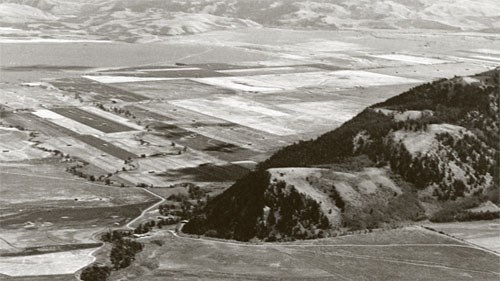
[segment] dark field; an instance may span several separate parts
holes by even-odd
[[[146,100],[146,98],[137,94],[103,84],[82,77],[80,78],[70,78],[57,80],[50,83],[58,89],[72,93],[79,94],[90,97],[95,100],[102,101],[107,101],[114,98],[119,99],[123,101],[130,102],[135,102],[139,101]]]
[[[214,156],[227,161],[239,161],[243,159],[247,159],[253,156],[255,156],[256,152],[233,144],[213,139],[197,133],[186,130],[176,126],[162,123],[157,125],[153,128],[158,132],[157,135],[176,142],[184,146],[205,152],[210,155]]]
[[[4,120],[9,124],[13,126],[20,126],[28,130],[40,131],[46,135],[54,137],[65,137],[70,136],[76,139],[94,147],[104,152],[123,160],[126,160],[130,158],[137,158],[138,156],[130,152],[116,146],[106,141],[102,140],[90,135],[81,135],[30,113],[22,113],[24,114],[9,115]]]
[[[132,128],[102,117],[74,107],[66,107],[62,108],[51,108],[52,111],[81,123],[89,126],[105,133],[111,133],[129,131],[134,130]]]
[[[4,228],[16,228],[21,224],[28,222],[39,223],[49,222],[53,224],[68,227],[80,227],[86,225],[98,224],[108,226],[115,224],[123,225],[131,219],[138,216],[145,209],[157,201],[148,201],[143,203],[109,207],[100,207],[80,208],[76,207],[68,208],[45,208],[41,207],[35,210],[26,210],[18,214],[3,216],[0,220],[0,225]]]
[[[191,78],[198,78],[219,77],[228,76],[226,74],[204,69],[194,70],[183,70],[181,67],[177,70],[173,70],[163,71],[159,69],[152,71],[139,70],[138,72],[122,72],[118,71],[110,72],[106,72],[106,75],[126,76],[139,77],[150,77],[173,78],[182,78],[186,77]]]
[[[47,120],[35,115],[31,113],[19,113],[15,114],[10,114],[2,117],[2,122],[15,127],[22,128],[26,130],[43,132],[45,134],[54,137],[59,137],[76,134],[76,133],[70,130],[55,124]]]
[[[54,275],[38,276],[37,275],[35,279],[33,276],[26,276],[12,277],[0,274],[0,280],[5,281],[34,281],[32,280],[41,281],[73,281],[77,280],[75,276],[73,274],[69,275]]]
[[[137,158],[138,156],[130,152],[116,146],[108,142],[95,137],[90,135],[81,135],[75,134],[73,137],[104,152],[123,160],[127,160],[130,158]]]
[[[166,176],[176,178],[174,177],[191,176],[196,182],[208,182],[231,181],[235,181],[243,177],[251,171],[238,165],[231,164],[220,166],[215,165],[211,164],[205,164],[197,167],[191,168],[186,168],[174,170],[170,170],[164,174]]]

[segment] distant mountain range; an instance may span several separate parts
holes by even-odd
[[[313,0],[309,1],[289,0],[209,0],[202,1],[184,0],[42,0],[0,0],[0,26],[39,32],[43,35],[65,32],[69,35],[91,35],[114,40],[131,41],[144,41],[153,40],[159,36],[189,34],[216,30],[258,26],[292,28],[333,29],[344,28],[435,29],[496,32],[500,31],[500,6],[497,0],[440,0],[387,0],[383,1],[361,0]]]
[[[379,104],[371,106],[340,127],[313,140],[302,142],[283,148],[266,161],[259,165],[257,170],[237,182],[225,192],[209,201],[202,211],[184,227],[184,232],[246,241],[255,237],[268,241],[313,238],[335,235],[343,231],[386,227],[402,222],[429,218],[433,221],[463,220],[496,216],[500,213],[475,213],[470,209],[490,201],[499,203],[500,126],[499,122],[500,72],[500,68],[478,75],[441,80],[419,86]]]

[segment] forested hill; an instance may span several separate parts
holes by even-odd
[[[340,127],[313,140],[300,142],[282,149],[260,165],[256,171],[237,182],[225,192],[208,203],[201,214],[185,226],[185,232],[243,240],[255,237],[268,240],[295,238],[313,238],[331,234],[333,230],[370,228],[405,220],[415,220],[432,216],[428,206],[435,210],[447,206],[447,202],[475,202],[464,206],[476,206],[483,201],[497,201],[499,181],[499,89],[500,68],[468,77],[455,77],[421,85],[379,104],[371,106]],[[307,167],[302,169],[289,167]]]

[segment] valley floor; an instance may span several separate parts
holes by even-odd
[[[500,273],[498,266],[499,256],[432,231],[419,227],[406,228],[332,238],[286,243],[254,244],[180,236],[174,232],[166,230],[154,232],[152,237],[138,239],[145,244],[145,249],[132,266],[122,271],[114,272],[110,280],[164,280],[168,278],[179,280],[321,280],[468,280],[498,280]]]

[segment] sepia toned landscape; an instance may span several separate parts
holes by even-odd
[[[439,5],[420,1],[358,1],[249,1],[241,0],[219,1],[29,1],[0,0],[0,280],[432,280],[498,280],[500,256],[499,143],[498,109],[500,68],[499,4],[494,1],[465,1],[463,8],[448,0]]]

